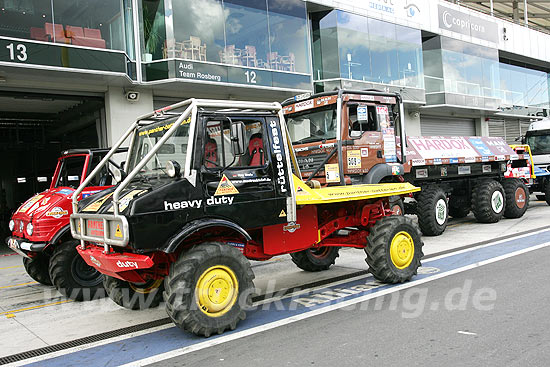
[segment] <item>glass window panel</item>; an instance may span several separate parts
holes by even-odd
[[[52,34],[56,43],[70,44],[87,47],[125,50],[124,27],[124,14],[121,1],[103,0],[53,0],[54,17],[55,21],[53,28],[47,29],[47,33]]]
[[[339,11],[337,15],[338,33],[338,41],[340,60],[340,72],[342,78],[360,80],[371,80],[372,78],[370,59],[369,40],[367,18],[353,14]]]
[[[271,52],[275,52],[280,59],[279,68],[285,71],[295,71],[305,73],[309,73],[308,41],[306,29],[307,25],[305,3],[300,0],[268,0],[269,27],[270,35]],[[254,57],[249,56],[252,62]]]
[[[374,19],[368,19],[369,41],[369,46],[371,57],[371,61],[372,75],[370,81],[386,84],[400,84],[400,79],[398,71],[398,58],[395,25]]]
[[[46,32],[46,23],[52,23],[52,13],[50,0],[0,0],[0,35],[3,36],[27,39],[49,42],[52,41]]]
[[[401,84],[409,87],[422,88],[424,86],[422,77],[423,73],[422,52],[421,32],[418,30],[402,26],[396,25],[396,37],[397,43],[399,77],[402,81]]]
[[[142,26],[140,27],[142,39],[141,44],[144,62],[149,62],[153,60],[161,59],[165,58],[166,42],[164,0],[142,0]]]
[[[175,41],[171,40],[167,42],[166,57],[173,58],[173,57],[199,61],[203,61],[220,62],[225,44],[224,41],[224,14],[221,1],[217,0],[204,0],[200,1],[192,0],[173,0],[173,15]]]
[[[251,66],[260,68],[277,69],[281,67],[282,61],[277,51],[270,52],[268,40],[268,31],[267,8],[265,0],[225,0],[224,4],[226,45],[220,54],[220,61],[227,64]]]
[[[340,67],[338,45],[337,11],[321,12],[311,14],[312,30],[312,41],[313,63],[314,72],[313,76],[315,80],[340,78]]]

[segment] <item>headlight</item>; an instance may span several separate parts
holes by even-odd
[[[30,237],[33,233],[34,228],[32,224],[32,223],[29,222],[27,225],[26,230],[27,233]]]
[[[9,230],[12,231],[14,230],[15,226],[15,222],[12,220],[10,220],[9,223]]]

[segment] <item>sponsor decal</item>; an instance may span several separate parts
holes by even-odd
[[[296,190],[296,195],[308,195],[308,194],[303,188],[299,187]]]
[[[94,194],[101,191],[102,190],[93,190],[91,191],[87,191],[82,193],[82,198],[85,198]]]
[[[469,166],[459,166],[458,169],[458,174],[460,175],[471,174],[471,167]]]
[[[235,187],[232,182],[228,179],[226,175],[224,174],[218,185],[217,189],[214,195],[216,196],[225,195],[238,194],[239,192]]]
[[[167,124],[153,128],[148,130],[142,131],[139,132],[138,136],[149,135],[151,134],[168,130],[172,127],[174,123],[169,123],[171,124]],[[189,116],[186,120],[182,121],[181,125],[189,124],[191,121],[191,117]]]
[[[426,164],[426,161],[423,159],[413,159],[412,161],[412,165],[415,166],[421,166]]]
[[[491,173],[492,171],[491,165],[482,165],[482,172],[485,173]]]
[[[284,209],[282,209],[279,215],[279,217],[286,217],[286,213],[285,213]]]
[[[124,195],[122,199],[120,199],[119,210],[121,212],[125,210],[129,205],[134,198],[137,197],[143,193],[147,191],[145,190],[133,190],[128,193]],[[111,208],[109,208],[108,212],[114,212],[114,208],[112,205]]]
[[[361,167],[361,151],[359,150],[348,150],[347,153],[347,161],[348,169],[360,169]]]
[[[106,195],[92,203],[82,210],[84,212],[94,212],[98,211],[105,201],[111,197],[113,193],[112,192]]]
[[[50,216],[54,218],[58,219],[64,216],[69,214],[68,210],[66,210],[60,207],[55,207],[50,211],[46,213],[46,216]]]
[[[426,168],[422,169],[417,169],[416,172],[416,178],[427,178],[428,176],[428,169]]]
[[[244,243],[229,241],[228,240],[227,244],[236,248],[242,253],[244,253],[245,245]]]
[[[27,201],[18,211],[18,212],[23,213],[25,213],[27,210],[45,196],[41,194],[40,195],[36,195]]]
[[[283,231],[287,231],[291,233],[295,232],[296,230],[300,229],[301,225],[294,222],[289,222],[289,224],[283,227]]]
[[[475,157],[467,157],[464,159],[464,163],[475,163],[476,161]]]
[[[255,183],[265,182],[269,182],[273,181],[269,178],[267,177],[262,177],[260,178],[254,178],[234,180],[230,181],[234,184]]]
[[[369,149],[367,148],[361,148],[361,157],[368,157],[368,155]]]
[[[488,162],[490,161],[490,157],[488,156],[483,156],[481,159],[482,162]]]
[[[401,171],[400,173],[400,167],[396,165],[393,165],[392,168],[392,175],[400,175]]]
[[[506,157],[503,155],[497,155],[496,157],[495,155],[495,160],[500,161],[506,160]]]
[[[44,197],[46,198],[42,199],[41,204],[42,205],[47,205],[51,198],[49,197]]]
[[[441,165],[442,163],[442,159],[440,158],[434,158],[433,160],[433,164],[436,165]]]
[[[440,137],[409,137],[408,141],[422,158],[426,159],[460,157],[474,157],[478,154],[464,137],[448,137],[444,138]]]
[[[138,267],[138,266],[137,262],[131,261],[126,261],[124,262],[119,260],[119,261],[116,262],[116,265],[120,268],[133,268],[137,269]]]
[[[75,191],[72,189],[62,189],[58,191],[57,190],[57,194],[66,195],[70,195]]]
[[[325,170],[326,182],[329,183],[336,183],[340,182],[339,167],[340,166],[336,163],[334,164],[325,164]]]
[[[283,161],[283,157],[281,145],[282,143],[279,138],[279,131],[277,128],[277,122],[273,119],[270,124],[273,140],[272,148],[274,153],[276,157],[277,179],[277,183],[279,186],[279,193],[287,193],[286,185],[287,181],[287,177],[285,169],[285,165]]]
[[[203,201],[202,199],[196,199],[194,200],[186,200],[182,201],[170,202],[164,201],[164,210],[168,211],[171,210],[194,209],[198,209],[202,207]],[[232,205],[234,198],[233,196],[225,196],[217,197],[213,196],[208,198],[205,202],[206,206],[223,205]]]
[[[102,263],[93,256],[90,256],[90,261],[96,265],[97,267],[101,267],[102,265]]]
[[[449,163],[451,164],[455,164],[459,162],[458,158],[449,158]]]
[[[103,221],[101,220],[94,220],[91,219],[87,220],[88,235],[93,236],[103,237],[104,233],[104,228]]]
[[[309,109],[314,107],[314,103],[313,99],[312,99],[296,103],[294,104],[294,108],[295,112],[297,112]]]
[[[443,177],[447,177],[448,175],[448,168],[446,167],[441,167],[441,176]]]

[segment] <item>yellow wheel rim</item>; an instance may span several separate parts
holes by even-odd
[[[390,254],[392,262],[396,268],[401,269],[408,267],[411,263],[414,257],[414,242],[410,234],[406,232],[402,231],[394,236],[391,243],[390,248]]]
[[[205,270],[199,278],[196,286],[197,304],[202,312],[211,317],[217,317],[221,316],[230,310],[235,303],[238,297],[238,282],[235,273],[228,267],[220,265],[216,265]]]
[[[159,287],[163,281],[163,279],[156,279],[156,280],[148,282],[143,285],[138,285],[131,283],[129,285],[131,289],[137,293],[146,294],[148,294]]]

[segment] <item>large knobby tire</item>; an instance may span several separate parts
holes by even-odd
[[[484,223],[494,223],[499,221],[503,217],[506,204],[506,199],[504,189],[500,183],[494,180],[482,180],[473,188],[471,202],[472,210],[477,221]]]
[[[103,285],[103,275],[95,269],[87,264],[79,254],[76,249],[79,241],[71,240],[60,244],[56,247],[51,257],[49,269],[49,273],[53,284],[59,292],[68,298],[78,301],[85,301],[105,296]]]
[[[46,285],[52,285],[48,269],[49,265],[50,258],[46,255],[41,253],[37,253],[33,258],[23,258],[23,263],[26,271],[29,276],[34,280],[41,284]]]
[[[367,246],[364,248],[367,255],[366,261],[369,266],[369,270],[377,280],[387,283],[398,283],[410,280],[417,272],[423,254],[422,249],[423,243],[421,239],[421,233],[411,219],[403,216],[388,216],[378,220],[372,228],[367,239]]]
[[[422,187],[422,190],[416,198],[417,204],[417,215],[419,227],[424,235],[431,236],[436,236],[442,234],[446,229],[448,221],[448,206],[445,192],[440,187],[433,185]]]
[[[116,278],[108,276],[104,276],[103,285],[108,296],[118,305],[133,310],[140,310],[157,307],[162,300],[163,284],[163,279],[152,279],[143,284],[135,284]]]
[[[326,270],[335,263],[335,259],[339,256],[339,248],[337,247],[326,246],[326,247],[313,248],[293,253],[290,254],[293,262],[301,269],[307,271],[314,272]]]
[[[213,334],[221,334],[227,329],[235,330],[238,322],[245,319],[247,309],[252,305],[253,281],[254,276],[249,262],[240,251],[233,247],[219,242],[207,242],[195,246],[186,252],[182,253],[177,260],[171,265],[169,274],[165,279],[164,299],[167,313],[176,326],[191,333],[208,337]]]
[[[455,218],[462,218],[466,217],[469,213],[471,209],[470,205],[470,200],[466,196],[460,195],[452,195],[449,199],[449,215]]]
[[[524,182],[520,179],[516,178],[508,178],[504,179],[502,185],[504,189],[506,197],[506,205],[504,213],[504,217],[509,218],[519,218],[523,216],[527,209],[529,204],[529,191],[527,187]]]

